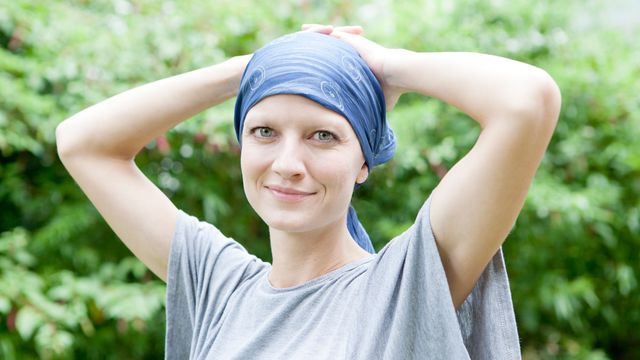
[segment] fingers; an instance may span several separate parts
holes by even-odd
[[[313,32],[317,32],[325,34],[330,34],[333,30],[333,26],[331,25],[311,24],[305,24],[302,26],[302,30],[305,31]]]
[[[349,42],[358,41],[359,38],[363,38],[360,36],[356,36],[360,34],[357,34],[343,31],[334,29],[330,34],[330,36]]]
[[[340,26],[334,28],[333,25],[311,24],[302,24],[302,31],[314,31],[326,33],[330,33],[333,31],[340,31],[355,34],[362,34],[364,31],[362,27],[358,25]],[[327,30],[331,29],[331,31]]]
[[[362,27],[358,25],[339,26],[334,28],[332,25],[312,24],[303,24],[302,27],[303,31],[310,31],[317,32],[332,36],[338,39],[342,40],[358,49],[366,46],[369,44],[361,42],[365,39],[361,36],[364,31]]]
[[[335,26],[334,31],[339,31],[356,34],[362,34],[364,31],[362,27],[358,25],[353,25],[351,26],[342,26],[336,27]]]
[[[312,27],[319,27],[324,26],[326,25],[318,24],[303,24],[302,26],[302,30],[306,30]]]

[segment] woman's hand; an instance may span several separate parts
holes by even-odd
[[[308,24],[302,25],[302,30],[320,32],[337,38],[347,43],[356,49],[372,71],[380,83],[385,97],[386,108],[387,112],[391,111],[397,102],[399,97],[407,91],[390,85],[388,79],[391,74],[385,74],[385,62],[393,56],[393,51],[361,36],[364,30],[359,26],[342,26],[333,28],[333,25]]]

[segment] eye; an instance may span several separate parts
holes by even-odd
[[[273,136],[273,131],[271,128],[265,127],[258,127],[251,129],[251,133],[255,135],[260,138],[268,138]]]
[[[314,137],[315,139],[323,142],[327,142],[335,140],[337,140],[337,137],[332,133],[328,131],[324,130],[321,130],[314,133]]]

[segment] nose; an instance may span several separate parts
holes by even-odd
[[[275,157],[272,164],[272,170],[283,178],[289,180],[300,180],[304,178],[306,169],[303,158],[304,156],[304,149],[295,139],[289,139],[289,140],[281,142],[276,151]]]

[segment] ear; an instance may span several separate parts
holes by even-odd
[[[357,178],[356,181],[357,184],[361,184],[365,182],[367,180],[369,172],[366,163],[363,163],[363,164],[360,170]]]

